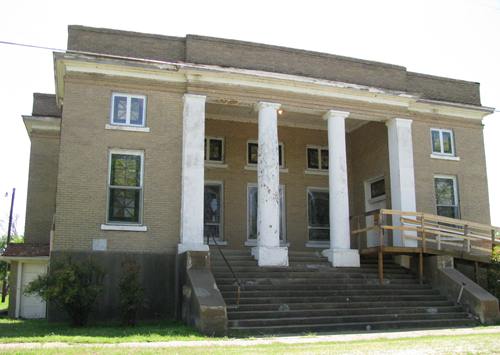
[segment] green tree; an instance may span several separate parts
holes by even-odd
[[[102,286],[104,273],[99,267],[89,260],[82,262],[74,262],[70,257],[64,260],[55,262],[51,265],[49,273],[40,276],[29,284],[25,292],[27,294],[36,294],[46,301],[54,304],[66,312],[74,326],[83,326],[87,324],[90,313],[95,304],[97,297],[102,291]]]

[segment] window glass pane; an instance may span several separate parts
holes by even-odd
[[[205,137],[204,142],[204,160],[207,160],[207,140]]]
[[[381,179],[370,184],[371,196],[372,199],[378,197],[385,195],[385,180],[383,179]]]
[[[437,153],[441,153],[440,135],[439,131],[435,130],[433,130],[431,131],[432,141],[432,148],[433,152]]]
[[[248,143],[248,164],[257,164],[258,162],[258,144],[256,143]]]
[[[309,240],[314,241],[328,241],[330,240],[329,229],[309,229]]]
[[[221,197],[221,185],[205,185],[204,202],[204,223],[220,223]]]
[[[218,139],[210,139],[209,142],[209,160],[214,161],[222,161],[222,153],[223,147],[222,140]]]
[[[113,109],[113,123],[126,123],[127,100],[127,97],[121,96],[114,96]]]
[[[279,164],[280,167],[284,166],[283,165],[283,158],[282,145],[279,145],[278,148]]]
[[[141,157],[138,155],[112,154],[111,163],[111,172],[110,185],[115,186],[132,186],[139,187],[141,184],[140,180],[141,168]]]
[[[248,214],[249,232],[248,239],[257,239],[257,187],[253,186],[248,188],[248,192],[249,196],[248,197]]]
[[[329,227],[329,193],[326,191],[308,191],[308,205],[309,227]]]
[[[455,196],[454,185],[452,179],[442,178],[435,178],[436,205],[452,206],[456,205]]]
[[[441,216],[452,218],[459,218],[458,213],[458,209],[457,207],[449,206],[438,206],[437,209],[437,213],[440,217]]]
[[[144,123],[143,117],[144,99],[142,98],[131,98],[131,105],[130,120],[130,124],[139,125],[143,125]]]
[[[207,240],[220,239],[220,227],[219,225],[205,224],[204,227],[204,237],[205,241]]]
[[[307,151],[307,167],[310,169],[319,169],[319,162],[318,149],[314,148],[308,148]]]
[[[116,222],[132,222],[139,223],[140,195],[141,191],[138,189],[128,189],[110,188],[109,215],[109,220]]]
[[[324,149],[322,149],[321,152],[321,169],[328,169],[329,159],[329,154],[328,150]]]
[[[442,132],[443,138],[443,153],[452,154],[452,142],[451,133],[449,132]]]

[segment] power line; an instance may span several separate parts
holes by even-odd
[[[41,46],[28,44],[13,42],[5,41],[1,41],[0,39],[0,44],[3,44],[17,46],[32,48],[48,50],[55,51],[60,51],[64,52],[67,50],[57,48]]]

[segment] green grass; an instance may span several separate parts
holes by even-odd
[[[171,321],[143,322],[134,327],[124,327],[116,323],[110,324],[96,324],[79,328],[72,327],[64,323],[50,323],[45,320],[16,320],[4,318],[0,318],[0,343],[25,342],[57,342],[80,343],[102,343],[139,342],[165,341],[180,340],[198,340],[207,339],[207,337],[201,335],[193,329],[179,322]]]
[[[6,299],[4,303],[1,302],[1,294],[0,296],[0,312],[1,312],[8,309],[9,301],[9,297],[7,294]]]
[[[383,339],[360,341],[312,343],[302,344],[278,344],[243,346],[204,346],[193,347],[189,346],[161,348],[119,348],[79,347],[59,349],[35,349],[31,350],[21,349],[14,349],[5,353],[30,354],[88,354],[115,354],[119,355],[128,354],[187,354],[191,355],[202,354],[302,354],[371,354],[394,353],[405,353],[420,354],[424,353],[441,354],[496,354],[500,353],[499,345],[500,341],[500,334],[474,334],[472,335],[440,336],[429,336],[417,338]]]

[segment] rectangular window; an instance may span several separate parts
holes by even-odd
[[[386,179],[382,178],[377,180],[370,183],[370,199],[374,199],[381,198],[385,197],[385,180]]]
[[[247,165],[257,165],[258,163],[258,142],[254,141],[248,141],[247,144]],[[279,143],[278,148],[278,152],[279,166],[280,168],[284,168],[284,147],[283,143]]]
[[[248,232],[247,240],[257,240],[257,219],[258,207],[257,209],[258,201],[258,188],[256,184],[249,184],[247,188],[247,210]],[[280,200],[280,240],[284,241],[285,237],[285,209],[284,192],[284,188],[281,184],[279,188]]]
[[[315,170],[328,170],[329,156],[328,152],[328,148],[324,147],[309,146],[306,148],[307,154],[307,168]]]
[[[204,236],[205,240],[211,241],[215,238],[217,240],[222,240],[222,231],[223,209],[223,187],[221,182],[206,182],[204,190]]]
[[[205,161],[211,162],[222,163],[224,160],[224,139],[216,137],[205,137]]]
[[[329,191],[325,188],[308,188],[307,193],[308,229],[309,241],[330,241],[329,209]]]
[[[110,152],[109,161],[108,192],[108,222],[116,223],[141,224],[143,185],[143,152],[139,151],[114,150]]]
[[[146,110],[146,97],[141,95],[135,95],[116,93],[112,93],[112,101],[111,124],[117,125],[121,125],[143,127],[145,126]]]
[[[436,207],[438,215],[452,218],[460,218],[459,203],[458,193],[457,186],[457,181],[455,176],[445,176],[439,175],[434,177],[435,190],[436,200]]]
[[[453,134],[452,130],[445,129],[441,129],[431,128],[431,137],[432,153],[434,154],[454,156],[455,155],[454,148],[454,143]]]

